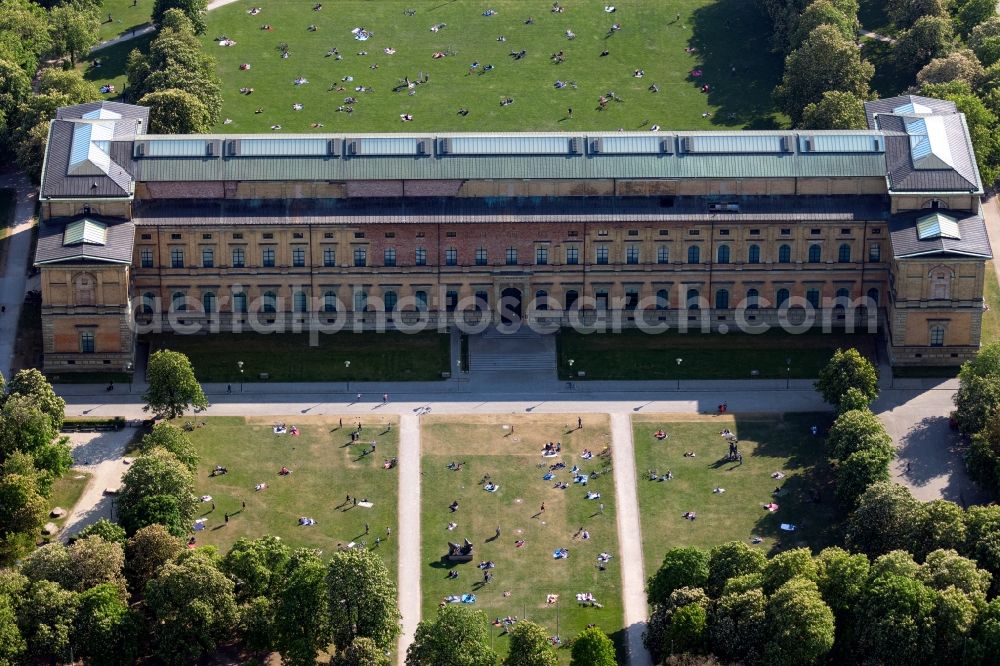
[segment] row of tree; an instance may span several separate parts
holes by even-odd
[[[899,549],[872,559],[834,546],[814,555],[806,548],[787,550],[769,558],[743,542],[730,542],[706,551],[695,548],[675,548],[668,551],[659,570],[650,578],[647,590],[652,613],[645,641],[658,663],[669,653],[712,653],[722,660],[742,663],[796,666],[831,661],[835,663],[928,664],[958,662],[965,664],[992,663],[1000,647],[1000,599],[987,600],[992,575],[953,550],[935,549],[919,565],[910,553]]]
[[[956,410],[953,417],[962,432],[972,437],[972,443],[966,458],[966,465],[971,478],[995,494],[1000,490],[1000,408],[1000,343],[992,343],[983,347],[975,358],[963,364],[959,374],[960,387],[955,396]]]

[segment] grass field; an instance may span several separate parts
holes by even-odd
[[[584,428],[576,431],[576,416],[518,416],[425,417],[422,433],[423,470],[422,493],[422,583],[424,617],[432,617],[444,596],[472,593],[478,597],[474,607],[485,611],[491,619],[509,616],[526,617],[544,626],[549,635],[562,635],[564,642],[593,622],[612,635],[622,629],[622,612],[613,479],[610,472],[590,481],[586,489],[572,482],[571,468],[578,464],[586,473],[610,465],[610,459],[598,456],[588,461],[578,456],[585,447],[599,454],[610,440],[607,417],[584,415]],[[445,577],[452,567],[441,560],[449,541],[459,543],[466,537],[475,544],[473,563],[453,565],[460,574],[456,580]],[[556,480],[571,482],[569,488],[561,491],[542,478],[550,464],[563,460],[568,468],[556,472]],[[604,608],[582,608],[575,600],[576,593],[592,592]],[[562,457],[544,459],[540,453],[546,441],[561,441]],[[488,559],[496,563],[494,580],[485,585],[477,563]],[[492,627],[496,649],[504,654],[509,646],[500,628]],[[615,556],[603,572],[596,567],[596,556],[605,551]],[[482,479],[488,473],[500,489],[494,493],[484,492]],[[554,560],[553,551],[563,546],[571,551],[568,559]],[[581,526],[591,532],[589,541],[573,537]],[[601,492],[601,500],[585,500],[586,490]],[[463,462],[460,472],[447,469],[448,462]],[[559,594],[558,603],[547,604],[547,594]],[[559,650],[561,663],[568,663],[568,650]],[[458,511],[449,512],[449,503],[459,501]],[[497,525],[502,531],[500,539],[494,539]],[[459,525],[451,532],[447,528],[450,521]],[[526,541],[522,548],[514,546],[517,539]],[[537,513],[544,502],[545,513]]]
[[[51,522],[62,528],[73,508],[79,500],[91,476],[90,473],[71,468],[65,475],[54,482],[51,495],[48,500],[51,509],[58,507],[64,508],[66,512],[62,518],[47,517],[46,522]]]
[[[308,334],[279,334],[268,335],[253,333],[229,334],[223,333],[206,336],[187,336],[164,334],[146,336],[152,352],[163,347],[188,354],[199,380],[213,382],[239,382],[241,377],[236,363],[243,360],[245,381],[257,381],[260,373],[269,373],[269,381],[366,381],[389,380],[396,381],[440,379],[440,373],[449,370],[449,335],[431,332],[409,335],[396,332],[360,335],[345,332],[319,335],[319,346],[308,346]]]
[[[149,23],[154,0],[106,0],[102,0],[102,6],[100,40],[104,41]],[[109,13],[112,20],[108,21]]]
[[[867,357],[875,359],[875,337],[867,334],[809,333],[794,336],[778,330],[758,335],[683,333],[669,332],[653,335],[634,329],[626,329],[619,333],[583,334],[568,330],[561,331],[557,338],[560,378],[567,379],[582,370],[588,380],[683,379],[749,379],[753,370],[758,370],[758,378],[815,378],[838,347],[855,347]],[[682,363],[677,365],[676,358],[682,358]],[[568,362],[574,360],[572,371]]]
[[[649,575],[657,570],[667,549],[676,546],[710,547],[732,540],[749,541],[753,534],[764,538],[759,547],[768,552],[802,545],[817,548],[830,544],[834,527],[834,499],[829,484],[822,438],[810,436],[809,427],[816,424],[823,433],[831,418],[826,414],[787,414],[783,417],[726,415],[716,417],[645,415],[632,417],[645,566]],[[743,465],[727,462],[728,445],[719,433],[727,427],[739,437],[739,449],[744,455]],[[668,481],[649,481],[648,469],[662,474],[671,471],[674,478]],[[795,532],[780,531],[780,523],[794,523],[799,529]],[[670,437],[665,441],[658,441],[653,434],[661,427]],[[773,514],[761,507],[774,500],[780,506]],[[809,492],[820,490],[820,503],[810,501]],[[685,520],[681,515],[690,510],[697,514],[695,521]],[[776,481],[770,475],[781,471],[786,477]],[[783,491],[777,498],[771,494],[778,485]],[[715,487],[725,488],[726,493],[714,494]],[[694,452],[696,457],[685,457],[684,452]]]
[[[264,11],[255,16],[248,15],[249,2],[236,3],[209,12],[205,48],[217,58],[224,87],[224,117],[233,119],[226,132],[261,132],[278,123],[286,132],[391,131],[586,130],[646,127],[643,121],[669,128],[764,127],[782,123],[769,97],[781,74],[782,61],[767,50],[767,22],[747,0],[621,0],[614,15],[604,12],[604,2],[566,1],[564,13],[552,13],[550,0],[511,0],[430,2],[345,0],[326,3],[321,11],[312,11],[313,2],[299,0],[279,4],[260,3]],[[431,78],[412,95],[392,91],[406,76],[412,81],[423,73]],[[598,97],[612,90],[625,101],[598,112]],[[353,114],[335,112],[348,95],[359,97]],[[473,61],[495,67],[489,73],[467,75]],[[360,26],[373,33],[369,41],[356,41],[350,30]],[[238,42],[234,47],[219,47],[216,38],[225,36]],[[555,65],[549,55],[563,50],[565,61]],[[290,56],[282,60],[278,46],[286,42]],[[527,55],[516,61],[507,54],[524,49]],[[515,104],[501,108],[499,99],[512,96]],[[375,89],[368,94],[353,91],[359,84]],[[240,95],[240,87],[254,87],[253,95]],[[556,79],[577,84],[555,89]],[[621,31],[608,35],[612,23],[621,23]],[[310,80],[307,85],[292,85],[297,76]],[[338,47],[342,61],[325,54]],[[401,123],[402,113],[413,114],[413,122]],[[710,94],[699,92],[703,83],[713,86]],[[460,106],[469,109],[467,117],[456,115]],[[437,51],[451,54],[439,60],[431,56]],[[482,16],[487,7],[496,10],[496,16]],[[632,76],[637,68],[646,71],[642,79]],[[251,71],[239,71],[240,63],[250,63]],[[689,75],[694,68],[703,71],[698,79]],[[302,103],[303,111],[292,111],[292,103]],[[325,129],[312,128],[311,123],[324,123]],[[346,90],[329,90],[334,82]],[[655,82],[660,93],[647,90]],[[431,26],[447,24],[436,33]]]
[[[291,547],[317,547],[329,555],[341,544],[364,540],[373,548],[376,536],[383,538],[377,552],[394,572],[398,551],[394,536],[385,541],[386,527],[396,528],[398,469],[383,470],[383,459],[397,456],[398,437],[395,418],[370,416],[363,421],[362,444],[350,444],[350,432],[358,417],[343,417],[344,427],[339,429],[337,416],[307,417],[299,416],[284,418],[209,417],[196,422],[205,424],[188,433],[202,458],[196,477],[196,494],[213,496],[216,507],[215,513],[207,502],[199,505],[198,517],[207,518],[207,529],[196,534],[200,545],[216,545],[223,552],[240,537],[278,536]],[[300,428],[300,436],[273,434],[272,425],[278,421]],[[342,505],[347,494],[375,502],[373,509]],[[209,473],[218,464],[230,469],[227,475],[210,478]],[[362,457],[361,452],[373,440],[377,441],[377,453]],[[299,526],[296,521],[303,516],[316,519],[316,526]],[[277,472],[286,465],[293,473],[282,477]],[[267,490],[254,491],[257,483],[267,483]],[[364,536],[364,523],[370,524],[371,534]],[[228,525],[223,521],[226,512],[231,515]],[[387,433],[386,426],[390,421],[394,427]]]

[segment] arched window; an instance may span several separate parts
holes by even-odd
[[[838,263],[849,263],[851,260],[851,249],[850,245],[845,243],[840,245],[838,252]]]
[[[778,263],[790,263],[791,259],[791,248],[788,244],[783,244],[779,247],[778,258]]]
[[[876,288],[872,288],[867,291],[867,296],[870,302],[870,306],[877,306],[879,302],[879,290]]]
[[[656,293],[656,309],[660,310],[664,310],[668,308],[669,300],[668,293],[668,289],[659,289]]]
[[[418,311],[428,311],[428,297],[427,292],[422,290],[417,290],[414,295],[416,302],[416,306]]]
[[[749,245],[748,254],[748,263],[752,264],[756,264],[760,263],[760,246],[756,244]]]
[[[839,288],[835,294],[835,301],[834,305],[835,309],[844,310],[846,307],[850,298],[849,290],[845,288]]]
[[[777,290],[776,295],[776,305],[778,308],[787,306],[790,298],[790,293],[788,289],[783,288]]]
[[[88,273],[84,273],[77,276],[74,281],[74,286],[75,304],[79,306],[91,305],[95,305],[96,280],[94,276]]]
[[[214,313],[216,310],[216,295],[212,292],[205,292],[202,296],[202,301],[203,309],[206,314]]]
[[[363,312],[367,310],[367,292],[361,289],[359,289],[354,292],[354,312]]]
[[[931,299],[950,299],[950,276],[947,270],[941,269],[931,272]]]
[[[384,292],[383,296],[385,311],[388,312],[392,312],[396,310],[398,298],[397,292],[390,290]]]
[[[747,309],[759,309],[759,294],[758,289],[752,288],[747,291],[746,301],[746,305]]]
[[[233,311],[237,313],[245,313],[248,311],[247,302],[247,296],[245,292],[233,292]]]
[[[935,325],[930,328],[929,335],[930,346],[935,347],[939,347],[944,345],[944,340],[945,330],[944,326],[939,325]]]
[[[293,296],[293,308],[295,312],[303,313],[307,311],[307,304],[308,300],[305,292],[300,290],[295,292]]]
[[[481,311],[487,309],[489,305],[489,292],[485,290],[477,290],[475,293],[475,311]]]
[[[728,290],[724,289],[717,289],[715,296],[715,307],[718,309],[729,309],[729,294]]]
[[[821,262],[822,252],[822,247],[818,244],[813,244],[809,246],[808,255],[808,261],[811,263],[817,263]]]
[[[696,310],[700,309],[700,302],[699,304],[700,297],[699,293],[697,289],[688,289],[686,296],[686,305],[689,310]]]
[[[717,263],[722,264],[728,264],[730,261],[730,246],[723,244],[718,247],[717,252]]]
[[[578,292],[575,290],[568,290],[565,294],[566,301],[565,306],[566,310],[572,309],[576,304],[578,300],[579,296]]]
[[[535,308],[539,310],[548,310],[548,296],[547,291],[543,290],[538,290],[535,294]]]
[[[697,246],[690,246],[688,249],[688,263],[692,264],[696,264],[700,263],[700,248]]]
[[[276,313],[277,297],[275,292],[271,291],[263,292],[261,304],[261,311],[265,313]]]
[[[324,294],[324,299],[323,308],[324,312],[332,313],[337,311],[337,301],[336,292],[332,291],[326,291]]]
[[[806,299],[812,307],[818,309],[820,306],[820,291],[816,289],[810,289],[806,291]]]
[[[178,312],[184,311],[187,309],[186,302],[186,296],[184,292],[178,292],[180,291],[172,293],[172,307],[173,311]]]
[[[597,303],[597,309],[602,310],[608,310],[608,290],[604,289],[598,289],[595,293],[595,299]]]
[[[152,314],[154,311],[156,300],[156,295],[152,292],[147,292],[143,294],[141,301],[140,310],[143,314]]]

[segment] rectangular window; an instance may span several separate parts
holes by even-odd
[[[273,233],[269,232],[267,233],[263,233],[262,235],[263,239],[268,240],[273,239],[274,235]]]
[[[143,248],[140,252],[140,266],[143,268],[153,268],[153,250],[149,248]]]
[[[232,268],[245,268],[245,252],[243,248],[232,248]]]
[[[576,247],[568,247],[566,250],[566,264],[571,265],[575,265],[579,264],[579,249]]]
[[[578,231],[572,230],[568,232],[568,237],[578,237]]]
[[[477,266],[483,266],[487,265],[488,261],[488,254],[486,248],[479,247],[481,248],[477,248],[475,256],[475,262]]]
[[[700,234],[700,230],[698,229],[690,229],[688,232],[690,236],[699,236]]]
[[[669,264],[669,251],[667,246],[662,245],[657,248],[657,264]]]
[[[518,256],[517,249],[513,247],[509,247],[506,251],[506,265],[517,265],[518,261]]]
[[[598,245],[596,251],[596,263],[600,265],[605,265],[609,263],[609,247],[606,245]]]
[[[609,235],[609,234],[608,230],[598,230],[598,234],[596,234],[600,237],[605,237]]]
[[[425,266],[427,262],[427,255],[426,248],[422,247],[417,247],[415,251],[415,266]]]
[[[150,240],[152,239],[152,235],[148,233],[145,233],[141,234],[141,239],[144,240]]]
[[[305,249],[302,247],[294,247],[292,253],[293,263],[293,267],[305,267]]]
[[[385,238],[395,238],[396,235],[395,232],[386,232],[385,234]]]
[[[214,268],[214,250],[211,248],[202,248],[202,266],[205,268]]]
[[[719,231],[719,235],[722,236],[729,236],[730,234],[730,230],[728,229],[720,229]]]
[[[334,237],[334,233],[330,232],[324,232],[324,239],[333,239]]]
[[[812,228],[809,232],[813,235],[820,235],[821,231],[821,229],[816,228]]]
[[[447,266],[457,266],[457,249],[453,247],[447,248],[445,253],[446,263]]]
[[[541,246],[536,248],[536,252],[535,263],[538,265],[544,265],[548,264],[548,247]]]
[[[384,266],[391,267],[396,266],[397,255],[396,254],[396,249],[393,247],[388,247],[384,249]]]
[[[323,263],[324,267],[336,267],[336,253],[335,248],[329,247],[323,248]]]
[[[668,236],[669,234],[669,230],[665,229],[660,229],[659,231],[659,235],[662,236]]]
[[[626,252],[626,264],[639,264],[639,259],[640,253],[638,245],[628,245]]]
[[[361,239],[365,238],[365,233],[363,232],[355,232],[354,234],[354,238],[357,239]]]
[[[177,233],[172,233],[171,236],[171,240],[181,240],[182,236],[181,234]]]
[[[243,239],[243,233],[239,232],[241,233],[233,233],[233,239],[234,239],[238,240]]]
[[[881,228],[874,228],[871,230],[873,235],[880,235],[882,230]]]
[[[81,331],[79,335],[80,351],[82,353],[95,353],[95,333],[92,331]]]
[[[784,236],[790,235],[791,232],[790,228],[783,228],[780,230],[780,234]]]
[[[303,239],[305,235],[301,232],[293,232],[293,239]]]
[[[750,232],[749,232],[751,236],[759,236],[760,234],[760,229],[750,229]]]
[[[184,254],[183,249],[179,248],[172,248],[170,252],[171,252],[171,268],[184,268]]]
[[[275,249],[270,247],[262,248],[262,267],[275,267]]]
[[[354,250],[354,267],[365,267],[367,262],[366,254],[367,254],[365,247],[356,247]]]
[[[637,230],[628,230],[627,235],[630,236],[637,236],[639,235],[639,231]]]
[[[202,239],[204,240],[208,240],[212,239],[212,234],[210,233],[203,233],[202,235]]]
[[[452,231],[448,231],[447,233],[446,231],[446,237],[449,238],[453,238],[457,237],[457,232]]]
[[[880,247],[880,243],[872,243],[869,248],[869,261],[874,262],[879,262],[881,256]]]
[[[851,233],[851,229],[849,228],[841,228],[840,230],[840,234],[843,235],[850,235]]]

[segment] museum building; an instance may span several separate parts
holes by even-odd
[[[127,370],[134,361],[136,331],[144,327],[189,333],[241,330],[287,331],[340,326],[356,330],[520,322],[553,328],[572,325],[727,330],[777,325],[783,322],[840,328],[861,320],[882,330],[889,360],[896,365],[955,365],[980,348],[984,276],[991,253],[980,204],[983,189],[964,116],[949,102],[911,95],[865,103],[869,129],[836,131],[733,131],[398,134],[147,135],[148,109],[111,101],[61,108],[51,124],[40,189],[40,230],[34,262],[41,272],[44,367],[46,371]]]

